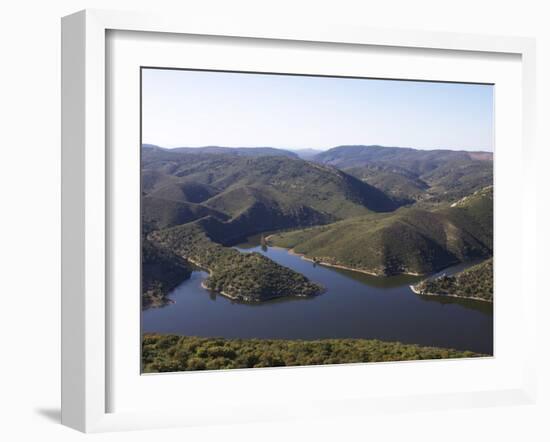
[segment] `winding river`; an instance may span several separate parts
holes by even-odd
[[[207,337],[297,339],[346,338],[367,338],[476,351],[488,354],[493,354],[493,306],[489,303],[452,298],[415,295],[408,286],[418,281],[423,277],[401,276],[385,278],[314,264],[290,253],[285,249],[259,246],[259,237],[254,237],[235,247],[242,252],[258,252],[281,264],[303,274],[313,281],[321,284],[327,289],[323,294],[310,298],[284,298],[256,304],[239,303],[202,288],[201,283],[207,276],[206,272],[197,270],[169,295],[174,303],[161,308],[148,309],[142,312],[142,331]],[[445,269],[444,273],[450,275],[470,266],[462,264]]]

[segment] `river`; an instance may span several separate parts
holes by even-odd
[[[415,295],[408,286],[424,278],[415,276],[375,277],[362,273],[316,265],[280,248],[259,246],[259,237],[254,237],[235,247],[242,252],[258,252],[281,264],[303,274],[314,282],[322,284],[327,290],[322,294],[311,298],[282,298],[255,304],[237,302],[202,288],[200,283],[208,276],[206,272],[197,270],[171,293],[170,297],[174,303],[161,308],[152,308],[142,312],[142,332],[170,333],[193,336],[236,338],[311,339],[334,338],[366,338],[468,350],[489,354],[493,354],[493,306],[489,303],[452,298]],[[444,269],[445,274],[450,275],[470,266],[463,264]]]

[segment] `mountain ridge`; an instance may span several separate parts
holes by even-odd
[[[298,154],[290,150],[264,146],[256,147],[237,147],[213,146],[181,147],[167,148],[151,144],[142,144],[142,149],[164,150],[173,152],[188,153],[192,154],[195,153],[224,154],[230,154],[244,156],[285,156],[295,158],[299,158]]]
[[[398,204],[411,204],[416,202],[435,203],[457,199],[493,183],[493,156],[492,152],[476,151],[458,151],[442,149],[424,150],[409,148],[355,145],[357,146],[339,146],[312,157],[312,161],[334,166],[378,188],[395,199]]]
[[[192,154],[162,150],[149,150],[142,156],[142,201],[144,218],[149,224],[165,227],[176,225],[181,218],[189,222],[210,214],[218,221],[249,226],[241,232],[244,236],[262,231],[327,223],[376,211],[391,211],[398,207],[397,203],[380,190],[336,168],[299,159],[276,156],[245,157],[219,154]],[[168,201],[166,210],[152,209],[161,201]],[[255,220],[259,227],[253,227]]]

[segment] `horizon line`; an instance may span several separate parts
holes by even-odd
[[[386,148],[409,149],[421,151],[436,151],[441,150],[459,152],[478,152],[494,154],[493,150],[476,149],[460,148],[445,148],[441,147],[433,148],[424,148],[405,146],[393,146],[377,144],[343,144],[325,148],[309,147],[286,147],[264,146],[259,145],[255,146],[240,146],[218,145],[214,144],[197,146],[184,146],[184,145],[169,147],[159,145],[151,143],[141,143],[141,147],[150,146],[168,150],[185,148],[183,149],[219,148],[236,149],[246,149],[263,148],[274,149],[293,152],[293,151],[310,150],[324,152],[341,147],[377,147]]]

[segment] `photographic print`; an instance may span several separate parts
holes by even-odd
[[[493,355],[493,211],[494,89],[492,84],[483,84],[157,68],[141,68],[141,372],[145,373],[486,357]]]

